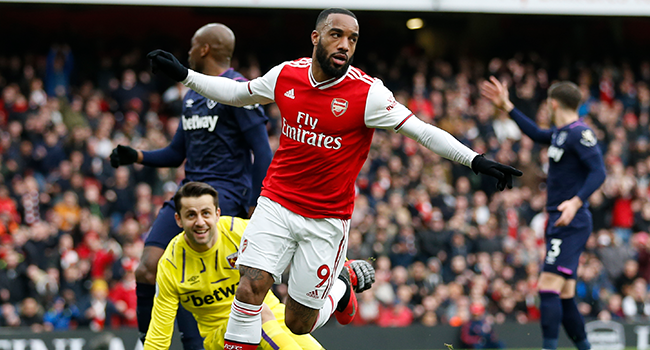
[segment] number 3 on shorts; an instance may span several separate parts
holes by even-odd
[[[547,257],[555,259],[559,255],[561,251],[560,246],[562,243],[562,239],[560,239],[554,238],[556,239],[551,239],[550,243],[551,245],[551,249],[547,252]]]

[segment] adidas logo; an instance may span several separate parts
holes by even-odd
[[[307,296],[312,298],[317,299],[319,298],[318,293],[318,291],[317,290],[313,290],[313,291],[306,293]]]
[[[291,99],[295,99],[294,90],[295,89],[291,89],[286,92],[285,92],[284,96],[285,96]]]

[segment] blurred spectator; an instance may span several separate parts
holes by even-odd
[[[112,328],[116,326],[116,318],[122,316],[112,301],[108,299],[109,290],[108,285],[104,280],[97,279],[92,282],[92,286],[90,290],[90,297],[80,303],[79,306],[80,317],[79,322],[80,325],[89,326],[92,331],[100,331],[106,328]]]
[[[74,61],[71,49],[66,45],[61,46],[53,45],[47,57],[47,63],[45,77],[45,91],[50,96],[66,96],[70,91],[70,79],[74,65]]]
[[[410,325],[413,320],[413,315],[408,305],[411,301],[412,293],[409,287],[405,285],[399,285],[395,298],[385,306],[380,306],[379,313],[376,323],[381,327],[405,327]]]
[[[641,278],[637,278],[629,289],[622,301],[622,307],[624,315],[630,320],[638,322],[648,322],[650,315],[650,298],[647,289],[647,282]]]
[[[29,286],[29,278],[27,275],[27,265],[21,261],[24,257],[17,252],[10,249],[9,251],[5,252],[4,261],[4,266],[2,270],[0,270],[0,297],[3,302],[8,302],[12,304],[16,304],[33,295],[35,291],[32,291]]]
[[[461,332],[461,342],[463,347],[469,349],[504,349],[504,344],[500,341],[499,341],[490,323],[484,318],[485,306],[479,303],[475,303],[470,306],[471,321],[470,319],[462,325]]]
[[[38,304],[34,298],[27,298],[22,301],[20,309],[21,326],[25,327],[29,327],[33,332],[38,333],[44,331],[43,318],[43,312],[42,307]]]
[[[63,297],[59,297],[54,300],[51,308],[46,312],[43,318],[45,329],[49,331],[54,330],[67,330],[74,329],[73,325],[73,321],[79,317],[79,311],[75,305],[68,305]]]

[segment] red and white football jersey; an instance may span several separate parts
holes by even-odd
[[[288,209],[300,215],[311,218],[333,218],[350,219],[353,210],[356,178],[368,154],[375,127],[398,130],[412,114],[407,108],[395,101],[393,95],[379,79],[371,78],[359,69],[351,67],[343,77],[318,83],[312,76],[310,57],[277,65],[263,76],[248,83],[248,92],[276,102],[281,114],[281,134],[279,147],[267,172],[261,194],[279,203]]]

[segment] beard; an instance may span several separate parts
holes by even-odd
[[[202,72],[203,70],[203,65],[198,62],[196,62],[193,60],[189,58],[188,59],[188,65],[191,70],[198,72]]]
[[[552,125],[556,125],[556,118],[555,111],[551,110],[549,112],[549,120],[551,124]]]
[[[319,40],[316,49],[316,58],[321,68],[326,75],[336,78],[342,77],[347,71],[353,60],[354,55],[348,58],[345,64],[337,68],[332,64],[331,57],[338,52],[328,56],[328,54],[325,48]]]

